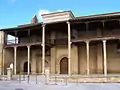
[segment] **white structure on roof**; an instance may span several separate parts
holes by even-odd
[[[54,13],[44,14],[42,15],[43,21],[43,23],[49,23],[61,21],[66,21],[70,19],[74,18],[74,16],[72,12],[70,11],[64,11],[62,12],[58,12]]]

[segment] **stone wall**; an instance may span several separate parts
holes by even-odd
[[[85,43],[79,46],[72,45],[74,46],[72,46],[71,57],[71,73],[74,74],[86,74],[87,72],[87,68],[86,51],[86,45]],[[95,43],[97,44],[91,43],[90,44],[90,74],[103,74],[104,67],[103,66],[103,50],[102,41],[100,42]],[[120,62],[120,55],[119,55],[120,53],[117,52],[117,42],[111,43],[111,41],[107,42],[107,68],[108,74],[115,74],[120,73],[120,66],[119,68]],[[57,46],[52,48],[51,49],[51,72],[52,74],[57,73],[59,74],[60,72],[60,60],[65,57],[67,57],[68,53],[68,49],[67,46]]]
[[[71,73],[74,74],[86,74],[87,70],[86,65],[87,64],[86,59],[86,45],[85,43],[80,45],[74,45],[73,43],[71,50]],[[94,43],[90,43],[90,74],[103,74],[103,68],[104,70],[103,63],[103,50],[102,42],[99,42],[95,44]],[[46,61],[50,63],[49,64],[51,74],[55,74],[55,73],[59,74],[60,72],[60,62],[62,58],[67,57],[68,59],[68,50],[67,45],[60,45],[58,46],[53,46],[50,51],[50,56],[46,56]],[[107,69],[109,74],[116,74],[120,73],[120,55],[119,55],[120,53],[117,52],[117,42],[111,43],[113,42],[109,41],[107,43]],[[41,73],[42,67],[42,59],[40,47],[39,49],[33,49],[35,48],[31,49],[31,70],[33,73],[36,72]],[[27,48],[25,48],[21,50],[18,47],[17,52],[17,72],[23,71],[23,66],[25,61],[26,62],[27,60]],[[7,69],[12,62],[13,64],[13,48],[6,48],[8,49],[4,49],[4,56],[3,58],[5,62],[5,69]],[[1,62],[2,64],[2,61]]]

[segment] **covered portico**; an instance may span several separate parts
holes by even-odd
[[[44,75],[45,71],[45,53],[47,48],[48,48],[51,46],[46,43],[45,45],[45,25],[43,25],[40,23],[36,23],[36,24],[20,26],[16,28],[12,28],[8,29],[5,30],[5,36],[4,38],[5,42],[3,52],[4,50],[3,61],[3,67],[5,71],[6,67],[5,64],[10,62],[9,61],[10,60],[7,59],[6,54],[12,53],[10,54],[13,55],[9,57],[11,57],[10,59],[14,61],[10,61],[11,62],[15,65],[14,66],[13,70],[15,75],[18,73],[20,73],[24,71],[25,71],[24,69],[23,71],[24,63],[22,63],[22,68],[21,65],[20,65],[23,60],[22,61],[23,57],[26,63],[27,61],[27,71],[26,69],[28,75],[29,75],[31,71],[32,75],[34,73],[43,73]],[[9,40],[8,36],[10,35],[14,36],[14,39],[13,40]],[[37,59],[39,59],[39,63],[36,62]],[[46,58],[48,59],[49,55],[49,53]],[[31,64],[31,62],[32,60],[34,64]],[[21,61],[20,59],[21,57]],[[7,60],[8,60],[8,61],[7,63]],[[19,68],[18,66],[19,64]],[[40,67],[37,67],[39,66],[40,66]],[[41,71],[40,68],[41,67]],[[45,48],[46,46],[46,49]],[[7,53],[8,52],[10,53]],[[32,70],[33,69],[35,70]]]
[[[7,48],[12,47],[13,49],[14,69],[14,73],[15,75],[17,71],[16,68],[17,59],[18,55],[17,54],[17,50],[21,47],[25,47],[26,51],[28,72],[26,73],[30,74],[31,49],[37,47],[41,48],[37,51],[40,51],[41,58],[42,64],[41,63],[42,69],[42,74],[46,73],[45,72],[45,58],[47,58],[47,50],[49,53],[48,57],[51,60],[50,67],[51,74],[66,74],[70,75],[75,74],[85,75],[98,74],[108,75],[110,73],[119,73],[118,64],[117,65],[116,68],[112,69],[112,65],[113,61],[116,60],[115,62],[120,63],[119,62],[119,51],[118,53],[119,49],[114,47],[119,47],[120,31],[120,20],[118,14],[111,14],[95,16],[75,18],[72,14],[71,12],[58,12],[60,13],[55,13],[43,15],[44,19],[46,20],[42,23],[38,23],[27,25],[18,26],[17,28],[3,29],[5,33],[5,44],[4,48]],[[7,36],[7,34],[13,35],[15,38],[14,43],[6,42]],[[67,16],[65,18],[59,15]],[[55,19],[59,17],[58,21]],[[109,53],[110,51],[111,50],[114,52]],[[62,66],[61,63],[65,63]],[[109,57],[113,55],[113,57]],[[65,67],[65,71],[63,70]],[[116,65],[115,63],[113,65]],[[63,66],[66,65],[66,67]],[[49,19],[52,18],[54,19]]]
[[[78,48],[78,63],[82,62],[78,66],[79,70],[78,71],[79,74],[84,74],[88,75],[101,74],[105,75],[105,76],[109,74],[119,74],[120,69],[118,64],[114,64],[116,63],[120,63],[119,60],[119,50],[120,28],[120,23],[119,16],[114,15],[114,16],[105,14],[107,15],[91,16],[85,17],[72,19],[70,22],[71,24],[71,32],[72,32],[71,36],[71,40],[72,44],[75,44]],[[81,66],[86,69],[81,69],[82,67]],[[84,62],[85,64],[82,63]],[[114,66],[115,65],[117,66]]]

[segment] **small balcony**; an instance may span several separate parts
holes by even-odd
[[[99,30],[93,30],[83,31],[79,31],[76,38],[75,36],[71,39],[74,40],[79,40],[83,41],[88,39],[92,40],[93,39],[102,38],[100,39],[105,38],[120,38],[120,29],[113,29],[109,30],[111,29],[107,30],[101,30],[103,29]]]
[[[25,46],[29,44],[30,45],[38,45],[36,44],[40,45],[42,41],[40,40],[42,39],[27,39],[23,40],[17,39],[12,39],[10,40],[11,39],[7,40],[4,46],[9,46],[7,47],[12,46]]]
[[[5,46],[9,47],[10,46],[25,46],[29,44],[30,45],[35,45],[43,43],[42,42],[42,40],[40,39],[29,39],[23,40],[17,39],[13,39],[11,40],[7,40],[7,43],[5,43]],[[46,45],[66,45],[68,42],[68,38],[58,38],[56,39],[46,39],[45,41]]]

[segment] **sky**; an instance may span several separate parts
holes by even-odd
[[[29,24],[31,20],[32,17],[36,14],[40,22],[42,21],[41,16],[41,14],[44,14],[53,12],[62,11],[71,10],[75,16],[83,16],[97,14],[107,13],[116,12],[120,12],[120,0],[0,0],[0,28],[5,28],[14,27],[18,25],[25,24]]]

